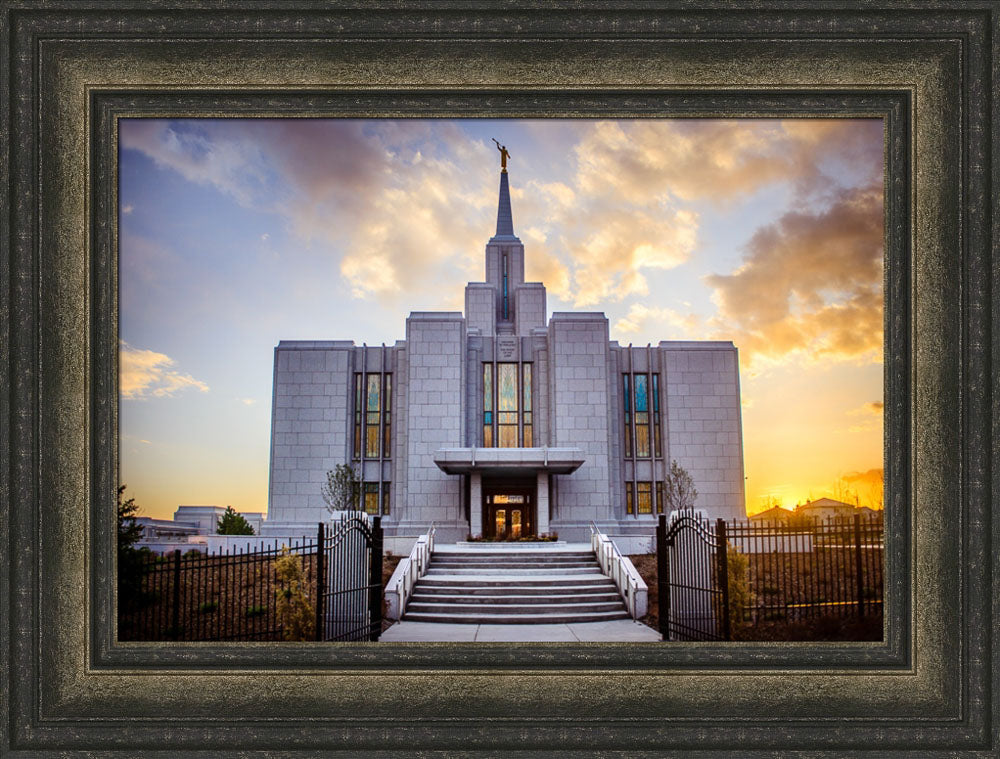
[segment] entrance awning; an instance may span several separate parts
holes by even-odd
[[[439,448],[434,455],[434,463],[447,474],[465,474],[476,471],[486,474],[512,474],[545,471],[555,474],[569,474],[574,472],[584,463],[585,457],[582,449],[573,447],[505,448],[472,448]]]

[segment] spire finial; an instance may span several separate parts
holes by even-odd
[[[507,160],[510,156],[510,152],[506,149],[506,146],[502,145],[494,138],[492,138],[496,144],[501,155],[501,168],[503,174],[507,172],[506,166],[507,164]]]

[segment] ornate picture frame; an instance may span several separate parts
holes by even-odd
[[[4,1],[1,5],[4,211],[0,331],[3,486],[0,490],[1,581],[9,613],[0,614],[3,686],[0,690],[0,752],[14,756],[167,753],[338,755],[438,752],[452,756],[536,751],[552,755],[682,755],[692,750],[721,755],[992,755],[998,746],[995,587],[996,410],[993,394],[998,312],[993,297],[995,102],[996,3],[870,4],[759,3],[735,10],[726,3],[608,5],[588,2],[506,5],[498,10],[476,3],[352,6],[270,2],[178,7]],[[115,641],[113,519],[117,473],[117,333],[116,120],[123,117],[252,115],[349,116],[867,116],[886,124],[886,636],[882,643],[556,644],[122,644]]]

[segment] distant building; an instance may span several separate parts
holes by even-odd
[[[749,517],[749,521],[763,523],[787,523],[791,517],[794,516],[794,512],[779,506],[776,506],[756,514]]]
[[[828,498],[821,498],[796,507],[795,515],[804,517],[812,521],[825,521],[829,519],[847,518],[853,516],[857,510],[854,505]]]

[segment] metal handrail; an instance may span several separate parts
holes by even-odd
[[[614,542],[600,531],[595,522],[591,520],[591,545],[601,567],[603,573],[614,581],[620,593],[625,600],[631,617],[636,619],[636,598],[639,588],[638,580],[626,567],[625,560]]]
[[[435,523],[431,522],[427,533],[418,536],[410,555],[402,561],[403,567],[395,589],[399,599],[399,614],[401,618],[407,601],[415,584],[426,572],[433,552],[436,529]]]

